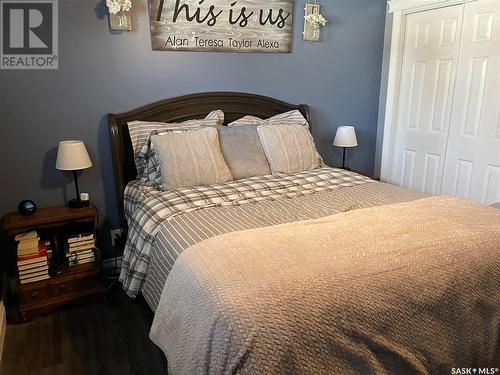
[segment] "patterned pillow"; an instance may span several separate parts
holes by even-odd
[[[163,181],[162,186],[163,190],[174,190],[186,187],[224,183],[233,179],[232,175],[223,157],[220,146],[217,129],[209,127],[202,129],[166,132],[161,134],[155,134],[151,136],[151,145],[156,154]]]
[[[257,129],[258,134],[271,169],[272,174],[285,173],[292,173],[310,170],[319,168],[323,166],[323,161],[316,149],[313,138],[308,129],[301,125],[283,125],[267,126],[259,125]]]
[[[281,125],[285,124],[290,125],[301,125],[309,128],[309,125],[307,121],[303,116],[299,110],[293,110],[288,112],[282,113],[267,119],[261,119],[257,117],[249,115],[246,116],[228,124],[229,127],[235,126],[254,125]]]
[[[143,147],[143,149],[139,155],[140,158],[144,160],[144,164],[145,166],[142,174],[137,177],[144,185],[152,187],[158,190],[161,190],[163,182],[159,161],[156,152],[152,146],[151,148],[151,137],[157,133],[155,130],[148,139],[148,144]]]
[[[146,161],[144,158],[145,152],[144,147],[148,145],[148,140],[151,133],[155,131],[184,128],[197,128],[204,125],[208,126],[222,124],[224,121],[224,113],[220,110],[210,112],[205,119],[197,120],[190,120],[180,123],[147,122],[145,121],[134,121],[127,123],[134,154],[134,160],[137,168],[138,176],[142,176],[146,166]]]

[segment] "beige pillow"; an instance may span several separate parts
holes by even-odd
[[[323,162],[315,147],[313,138],[308,129],[301,125],[278,125],[270,126],[262,125],[257,127],[258,134],[272,172],[273,174],[280,173],[291,173],[305,171],[315,169],[322,167]]]
[[[181,131],[175,131],[164,133],[157,135],[152,135],[151,140],[151,144],[154,149],[159,162],[163,183],[163,190],[174,190],[186,187],[224,183],[233,179],[232,175],[223,157],[220,146],[217,129],[213,128],[204,128],[195,130]]]

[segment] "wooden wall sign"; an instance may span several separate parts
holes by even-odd
[[[184,51],[241,52],[285,53],[291,52],[293,17],[293,0],[149,0],[152,46],[153,50]]]

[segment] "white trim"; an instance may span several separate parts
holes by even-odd
[[[373,176],[380,178],[382,152],[383,136],[385,116],[388,80],[389,68],[389,64],[391,45],[393,14],[387,14],[384,35],[383,59],[382,64],[381,81],[379,93],[379,101],[377,123],[377,132],[376,143],[375,162]]]
[[[382,181],[391,182],[391,174],[393,162],[393,157],[395,145],[396,128],[398,111],[400,83],[402,68],[404,44],[406,24],[406,16],[400,11],[393,13],[392,31],[388,78],[384,127],[382,152],[381,169],[380,176]]]
[[[460,4],[462,4],[473,1],[478,1],[476,0],[388,0],[389,13],[399,12],[403,12],[405,14],[413,13],[427,10],[450,6]]]

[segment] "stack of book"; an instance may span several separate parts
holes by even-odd
[[[17,250],[17,263],[20,283],[24,284],[43,280],[49,278],[48,267],[47,252],[50,251],[50,241],[40,241],[40,237],[36,231],[29,232],[16,235],[15,239],[18,243]]]
[[[95,261],[94,250],[95,245],[95,241],[93,233],[87,234],[81,234],[68,237],[67,242],[67,247],[66,256],[68,260],[69,265],[73,266],[81,264],[90,263]]]

